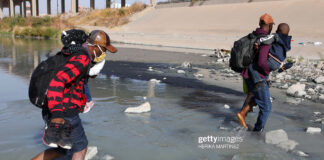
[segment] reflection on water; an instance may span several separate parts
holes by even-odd
[[[11,74],[17,75],[29,80],[30,77],[33,71],[38,65],[42,61],[48,58],[49,53],[53,52],[54,49],[61,47],[61,43],[56,40],[38,40],[32,39],[28,40],[20,39],[16,39],[5,37],[0,37],[0,66],[3,70],[7,70]],[[131,84],[129,84],[129,89],[134,90],[143,89],[144,83],[147,85],[144,88],[147,88],[147,97],[151,98],[155,96],[154,92],[156,83],[150,81],[146,82],[130,79]],[[114,97],[117,97],[117,87],[119,78],[112,75],[109,80],[112,85],[112,92]],[[104,90],[109,88],[102,86],[97,88]],[[103,77],[105,77],[105,75],[100,75]]]
[[[38,65],[40,61],[46,59],[46,55],[51,52],[55,48],[60,47],[59,41],[55,40],[35,40],[29,39],[31,40],[16,39],[5,37],[0,37],[0,56],[1,60],[0,67],[5,70],[9,70],[7,72],[27,78],[30,76],[34,68]],[[9,59],[9,61],[2,61],[5,59]]]
[[[151,98],[155,97],[154,91],[155,89],[156,82],[148,81],[148,86],[147,97]]]
[[[285,152],[271,145],[265,144],[262,136],[257,136],[241,130],[235,118],[235,114],[240,107],[243,97],[221,89],[218,93],[205,90],[174,86],[150,81],[131,79],[124,76],[117,77],[111,74],[101,74],[95,79],[90,79],[89,84],[95,104],[94,108],[89,113],[81,115],[90,145],[98,146],[99,153],[96,158],[100,159],[107,153],[118,159],[147,160],[155,159],[159,160],[172,159],[186,160],[195,159],[231,159],[235,154],[237,159],[297,159],[294,155]],[[0,159],[29,159],[45,148],[41,141],[43,123],[41,119],[41,114],[39,109],[31,105],[27,97],[28,81],[33,70],[52,50],[61,46],[60,42],[53,40],[27,40],[6,38],[0,36],[0,89]],[[210,149],[204,150],[198,147],[198,137],[209,135],[216,136],[242,136],[244,140],[238,150],[228,149]],[[288,108],[283,115],[281,110],[274,111],[269,121],[271,125],[279,124],[291,130],[302,124],[295,123],[293,119],[285,118],[298,112],[292,107]],[[150,101],[153,111],[143,114],[125,114],[124,109],[136,106],[146,101]],[[305,134],[302,130],[293,134],[289,131],[289,137],[301,143],[307,143],[301,140]],[[319,148],[323,147],[322,142],[310,137],[306,141]],[[256,113],[251,113],[247,120],[251,125],[255,121]],[[304,106],[305,110],[299,114],[313,114]],[[314,155],[318,157],[324,156],[319,152],[315,151]],[[231,109],[225,109],[223,104],[229,104]],[[309,152],[311,148],[305,147],[301,149]],[[138,69],[148,70],[143,63],[143,67]],[[317,139],[324,138],[318,134]],[[116,61],[113,65],[118,65]]]
[[[95,101],[102,102],[112,102],[124,105],[136,105],[142,103],[147,98],[154,98],[156,93],[160,95],[167,91],[166,90],[167,86],[164,84],[157,84],[153,82],[149,81],[137,80],[126,78],[122,78],[112,75],[105,75],[101,74],[95,78],[97,79],[89,79],[90,89]]]

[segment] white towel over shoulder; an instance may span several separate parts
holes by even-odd
[[[90,67],[89,76],[94,76],[98,75],[103,68],[105,63],[105,60],[102,61],[96,64],[91,68]]]

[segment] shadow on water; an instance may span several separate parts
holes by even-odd
[[[213,92],[210,92],[202,90],[196,90],[196,91],[189,93],[189,94],[182,97],[180,103],[179,101],[180,106],[185,108],[187,109],[191,109],[200,112],[206,113],[212,116],[212,118],[218,119],[219,118],[224,118],[222,124],[227,126],[232,124],[229,122],[232,122],[235,118],[235,113],[239,110],[235,108],[226,109],[224,108],[224,104],[231,106],[235,105],[242,101],[234,97],[225,97],[229,95],[227,95]]]

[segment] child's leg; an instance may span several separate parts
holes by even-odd
[[[87,99],[86,105],[85,105],[83,113],[85,113],[89,112],[94,105],[94,101],[93,103],[92,98],[90,90],[88,84],[88,79],[86,79],[83,88],[84,86],[83,90],[84,88],[84,93]]]
[[[84,89],[84,94],[86,95],[87,101],[88,102],[92,101],[92,98],[90,90],[88,84],[88,80],[85,80]]]
[[[267,63],[269,67],[270,71],[274,71],[280,69],[281,63],[276,60],[270,56],[269,56],[267,60]]]
[[[253,64],[250,64],[249,67],[249,73],[251,74],[249,74],[251,78],[251,80],[252,80],[254,84],[259,82],[263,80],[262,79],[260,76],[258,71],[253,68]]]

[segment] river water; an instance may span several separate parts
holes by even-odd
[[[98,155],[93,159],[102,159],[106,154],[122,160],[180,160],[213,159],[276,159],[304,159],[290,152],[286,152],[272,145],[264,144],[264,134],[256,134],[243,130],[236,121],[235,114],[242,104],[244,96],[234,92],[212,91],[183,87],[162,83],[156,83],[144,80],[122,77],[105,72],[94,79],[90,80],[89,85],[96,105],[89,113],[81,115],[90,146],[98,146]],[[30,40],[14,39],[6,37],[0,37],[0,149],[0,160],[19,160],[29,159],[46,148],[42,143],[41,138],[44,125],[41,116],[41,111],[30,103],[28,99],[28,86],[30,76],[33,70],[52,50],[61,46],[58,41],[48,40]],[[308,159],[324,159],[323,151],[324,145],[323,134],[309,135],[305,133],[304,128],[311,125],[321,127],[321,124],[313,124],[310,120],[314,117],[313,112],[318,111],[324,113],[323,105],[319,104],[305,104],[295,105],[279,102],[274,102],[274,108],[265,131],[283,128],[288,134],[290,139],[296,140],[299,144],[296,149],[309,153]],[[137,106],[147,101],[151,102],[152,112],[141,114],[127,114],[123,112],[126,108]],[[247,122],[253,125],[257,116],[257,111],[249,114]],[[208,140],[208,136],[219,137],[215,143],[202,141]],[[225,109],[223,104],[228,104],[231,108]],[[132,49],[125,49],[122,51],[132,51]]]

